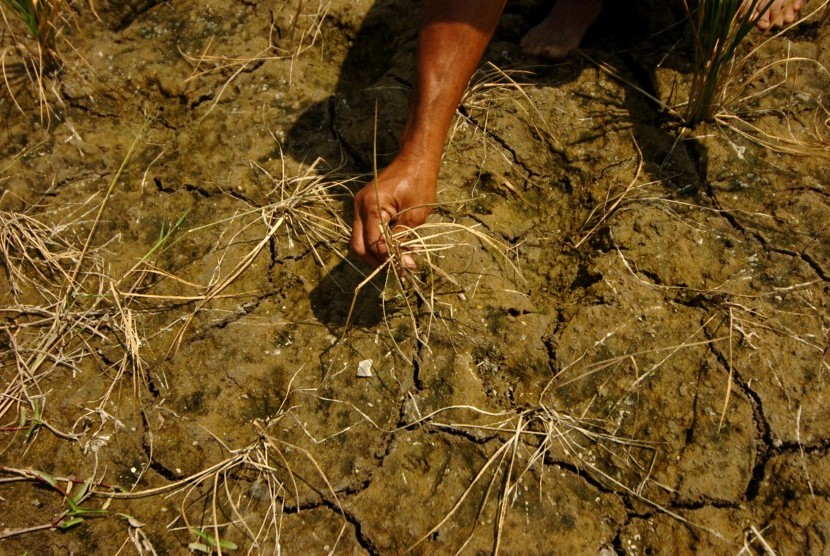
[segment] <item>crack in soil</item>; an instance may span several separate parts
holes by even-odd
[[[145,411],[142,409],[140,412],[142,424],[144,431],[142,437],[142,449],[148,461],[148,467],[165,479],[172,482],[178,481],[179,477],[176,473],[165,466],[153,457],[152,452],[152,431]]]
[[[135,2],[127,2],[125,3],[129,11],[121,17],[121,19],[114,29],[118,33],[122,32],[132,25],[136,20],[148,12],[153,8],[160,3],[160,0],[140,0]]]
[[[736,217],[731,214],[728,210],[724,209],[709,182],[703,179],[704,188],[713,205],[717,210],[719,215],[726,219],[729,224],[746,238],[752,238],[761,244],[763,248],[771,252],[777,253],[799,259],[805,262],[816,274],[820,279],[826,282],[830,280],[830,274],[810,255],[804,251],[800,252],[785,248],[777,247],[759,231],[747,228],[740,223]]]
[[[753,501],[757,496],[764,478],[766,465],[772,455],[773,443],[771,435],[771,428],[764,413],[761,395],[754,391],[742,377],[739,371],[732,366],[732,380],[751,402],[753,411],[753,421],[755,425],[757,437],[760,441],[755,453],[756,459],[751,478],[746,487],[744,496],[747,501]],[[730,367],[727,357],[712,344],[710,349],[726,372]],[[707,338],[712,339],[707,330]]]
[[[538,176],[525,163],[520,160],[515,149],[509,145],[509,143],[489,128],[480,124],[477,119],[470,114],[463,105],[460,105],[457,110],[458,115],[491,140],[510,155],[511,160],[510,164],[513,168],[517,167],[521,169],[524,174],[523,181],[526,182],[532,178]],[[549,145],[553,151],[562,156],[560,152]]]
[[[811,256],[807,253],[803,251],[800,253],[789,249],[774,247],[758,232],[754,232],[753,234],[769,251],[792,257],[804,261],[816,274],[822,281],[830,281],[830,277],[821,265]]]
[[[345,509],[325,500],[323,504],[331,510],[336,512],[344,517],[346,521],[352,525],[355,531],[355,537],[359,545],[372,556],[379,554],[374,542],[368,536],[364,529],[362,522],[353,514]]]

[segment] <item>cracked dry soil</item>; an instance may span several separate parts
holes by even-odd
[[[222,553],[395,553],[618,554],[754,553],[827,554],[830,550],[830,418],[827,408],[830,253],[830,172],[825,155],[798,156],[760,145],[724,124],[682,131],[673,116],[642,93],[677,106],[689,82],[691,44],[678,7],[648,0],[606,12],[586,39],[583,55],[552,66],[521,54],[517,39],[546,8],[541,1],[511,2],[482,65],[491,85],[471,88],[452,131],[440,178],[440,205],[431,219],[474,225],[508,244],[522,275],[473,240],[445,253],[440,262],[459,282],[438,290],[432,322],[423,300],[410,310],[379,278],[362,288],[350,327],[345,328],[354,290],[369,269],[345,263],[346,242],[323,242],[279,229],[258,211],[279,199],[273,180],[289,177],[335,169],[353,192],[369,178],[375,140],[381,164],[389,160],[405,117],[419,10],[403,0],[333,0],[321,21],[318,3],[169,0],[96,3],[101,22],[82,9],[58,92],[50,127],[38,124],[37,105],[20,93],[25,115],[3,97],[1,208],[57,225],[67,242],[83,245],[108,186],[114,184],[93,239],[101,274],[124,277],[184,213],[184,219],[121,306],[105,291],[77,297],[78,307],[98,296],[99,328],[55,340],[39,379],[15,399],[40,398],[44,420],[73,441],[40,426],[33,438],[4,427],[1,531],[46,527],[0,541],[5,554],[181,554],[195,541]],[[813,63],[771,65],[733,108],[762,133],[809,139],[828,131],[823,95],[830,81]],[[24,348],[39,332],[37,306],[52,304],[6,271],[0,277],[3,316],[2,375],[7,397],[36,348]],[[819,23],[811,20],[767,44],[743,76],[789,54],[830,66],[830,40]],[[92,477],[98,486],[83,505],[107,510],[65,530],[50,528],[68,507],[59,491],[9,470],[33,469],[78,483]],[[256,254],[220,295],[199,306],[196,287],[229,275],[250,252]],[[128,313],[141,345],[132,348],[111,319]],[[355,367],[372,358],[373,377],[356,378]],[[4,411],[4,423],[16,424],[23,402]],[[349,198],[336,196],[337,210],[348,222]],[[533,69],[498,79],[491,69]],[[122,174],[115,174],[137,135],[136,147]],[[413,323],[431,327],[428,337],[413,334]]]

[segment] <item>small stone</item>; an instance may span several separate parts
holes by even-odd
[[[369,378],[373,376],[371,369],[373,362],[371,359],[365,359],[367,360],[360,361],[357,368],[357,377],[364,378]]]

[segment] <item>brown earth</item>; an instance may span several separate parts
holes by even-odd
[[[5,554],[181,554],[193,546],[224,553],[365,553],[650,554],[830,554],[830,425],[827,347],[830,322],[830,171],[827,160],[830,41],[817,16],[767,43],[742,68],[720,121],[685,129],[676,117],[691,82],[691,41],[679,7],[651,0],[608,9],[586,39],[583,53],[556,65],[523,55],[517,40],[547,9],[540,1],[511,2],[452,131],[440,179],[440,202],[430,221],[475,226],[479,234],[456,231],[433,260],[451,279],[421,270],[421,297],[384,271],[362,286],[350,318],[353,293],[371,270],[346,257],[350,195],[371,175],[373,141],[382,165],[394,151],[406,111],[419,11],[403,0],[308,2],[134,1],[94,3],[100,20],[79,4],[62,44],[66,67],[47,83],[48,119],[42,116],[16,54],[9,50],[0,147],[2,238],[2,420],[0,551]],[[357,378],[358,362],[369,359],[373,377]]]

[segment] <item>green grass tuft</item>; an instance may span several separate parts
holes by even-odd
[[[66,0],[1,0],[23,24],[38,46],[43,73],[50,74],[60,69],[60,57],[57,47],[57,41],[62,20],[61,15],[66,4]]]
[[[696,10],[692,11],[685,0],[684,4],[689,14],[695,45],[695,69],[684,122],[690,127],[702,121],[710,120],[724,104],[727,86],[735,75],[740,64],[736,56],[739,45],[770,6],[770,0],[700,0]]]

